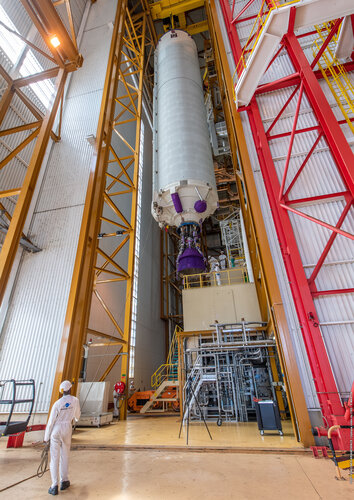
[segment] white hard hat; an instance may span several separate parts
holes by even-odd
[[[72,386],[71,382],[67,380],[66,380],[62,382],[60,386],[60,392],[66,392],[70,390]]]

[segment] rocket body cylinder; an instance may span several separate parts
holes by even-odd
[[[176,30],[167,33],[160,39],[155,54],[154,119],[153,193],[152,214],[161,225],[179,226],[184,223],[194,223],[199,224],[216,210],[218,200],[204,98],[196,45],[192,38],[184,31]]]

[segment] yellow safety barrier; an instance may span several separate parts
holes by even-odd
[[[187,275],[183,277],[183,285],[184,289],[199,288],[213,286],[222,286],[235,284],[240,283],[247,283],[249,279],[246,267],[239,267],[235,268],[231,268],[224,270],[217,271],[213,271],[208,273],[204,273],[191,275]]]

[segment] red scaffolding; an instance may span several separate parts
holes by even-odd
[[[272,65],[282,51],[286,51],[294,68],[294,73],[270,83],[259,85],[249,105],[239,110],[247,113],[270,207],[305,345],[323,418],[324,426],[320,433],[325,434],[331,425],[345,425],[345,408],[340,397],[319,325],[314,299],[322,295],[354,293],[354,288],[349,288],[330,290],[318,290],[315,281],[338,234],[353,240],[354,236],[341,228],[353,204],[354,194],[354,156],[341,127],[345,120],[338,121],[333,112],[319,82],[322,74],[313,70],[340,25],[341,19],[336,20],[323,45],[310,65],[299,42],[299,38],[317,33],[313,31],[296,36],[293,30],[297,7],[291,7],[288,29],[268,67]],[[300,175],[321,140],[326,142],[345,187],[342,191],[321,194],[315,197],[305,195],[291,200],[289,196]],[[289,212],[299,217],[303,217],[330,230],[330,235],[314,268],[310,277],[306,276],[290,217]],[[227,0],[220,0],[224,20],[238,75],[243,71],[245,50],[249,50],[250,39],[246,42],[247,47],[242,48],[236,27],[241,23],[256,19],[256,15],[247,15],[247,10],[255,1],[251,0],[238,12],[234,13],[235,1],[231,8]],[[299,204],[329,199],[345,199],[344,208],[335,226],[309,215],[298,209]],[[256,96],[272,91],[296,86],[266,131],[265,130]],[[308,151],[304,160],[293,177],[289,179],[289,168],[295,135],[317,130],[317,137]],[[279,179],[271,152],[270,143],[282,137],[289,137],[289,144],[281,180]],[[290,102],[297,98],[296,108],[292,129],[280,134],[271,134],[274,127],[284,113]],[[316,118],[317,124],[310,127],[299,129],[297,127],[301,103],[305,94]],[[349,449],[349,431],[338,429],[333,442],[337,449]],[[353,70],[353,63],[349,62],[346,67]],[[265,1],[265,8],[270,7]]]

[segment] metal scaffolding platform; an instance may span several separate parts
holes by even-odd
[[[186,374],[186,380],[183,390],[184,407],[183,412],[183,421],[192,420],[216,420],[219,426],[224,422],[245,422],[255,417],[255,405],[254,398],[276,399],[270,363],[270,357],[274,357],[275,340],[266,338],[266,323],[242,323],[226,325],[216,324],[214,331],[210,332],[210,336],[197,336],[187,341],[184,363]]]

